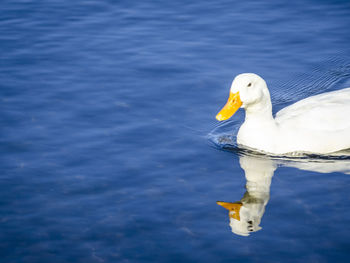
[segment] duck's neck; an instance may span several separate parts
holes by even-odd
[[[265,100],[258,103],[251,104],[245,107],[246,113],[245,120],[238,132],[237,139],[237,144],[267,152],[272,152],[275,150],[272,148],[276,143],[276,139],[279,131],[278,126],[275,121],[272,114],[272,105],[270,100]]]
[[[260,102],[252,105],[250,105],[245,109],[246,113],[245,121],[253,121],[274,122],[273,116],[272,113],[272,106],[270,98]]]

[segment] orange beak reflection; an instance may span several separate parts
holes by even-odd
[[[227,202],[217,201],[217,204],[225,208],[230,211],[229,213],[229,217],[237,220],[240,221],[240,210],[242,206],[242,203],[240,202],[231,203]]]
[[[216,119],[220,121],[226,120],[233,116],[236,111],[241,107],[242,103],[240,99],[239,92],[235,93],[230,92],[229,98],[226,104],[216,116]]]

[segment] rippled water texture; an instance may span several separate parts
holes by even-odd
[[[254,72],[265,78],[271,92],[275,112],[297,100],[326,91],[350,87],[350,5],[348,1],[224,1],[70,1],[64,0],[34,1],[2,0],[0,17],[0,128],[0,254],[1,262],[207,262],[348,262],[350,258],[350,241],[349,160],[306,158],[287,160],[221,149],[222,144],[212,144],[218,138],[233,138],[244,117],[244,112],[238,112],[231,121],[218,125],[214,117],[224,103],[233,77],[241,72]]]

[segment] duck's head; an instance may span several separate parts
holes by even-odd
[[[246,109],[250,108],[254,108],[254,106],[261,104],[270,103],[270,95],[265,81],[259,76],[255,74],[251,73],[244,73],[235,77],[231,85],[229,99],[225,105],[217,115],[216,119],[220,121],[229,119],[241,107]]]

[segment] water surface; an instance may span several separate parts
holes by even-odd
[[[237,202],[241,200],[246,192],[247,170],[242,170],[240,162],[245,156],[213,146],[207,134],[230,134],[243,121],[244,113],[240,111],[233,120],[219,126],[214,117],[225,101],[233,76],[243,72],[254,72],[265,78],[272,94],[274,111],[308,96],[350,86],[350,6],[348,1],[296,1],[289,3],[274,1],[217,1],[210,3],[199,1],[83,1],[14,1],[4,0],[0,17],[0,98],[1,153],[0,198],[0,248],[1,262],[294,262],[345,262],[349,260],[350,178],[343,170],[332,171],[327,164],[317,170],[301,169],[299,163],[287,165],[263,158],[262,172],[276,168],[270,177],[271,185],[264,188],[264,194],[260,230],[243,236],[232,233],[227,211],[215,201]],[[338,161],[329,161],[331,166],[337,166]]]

